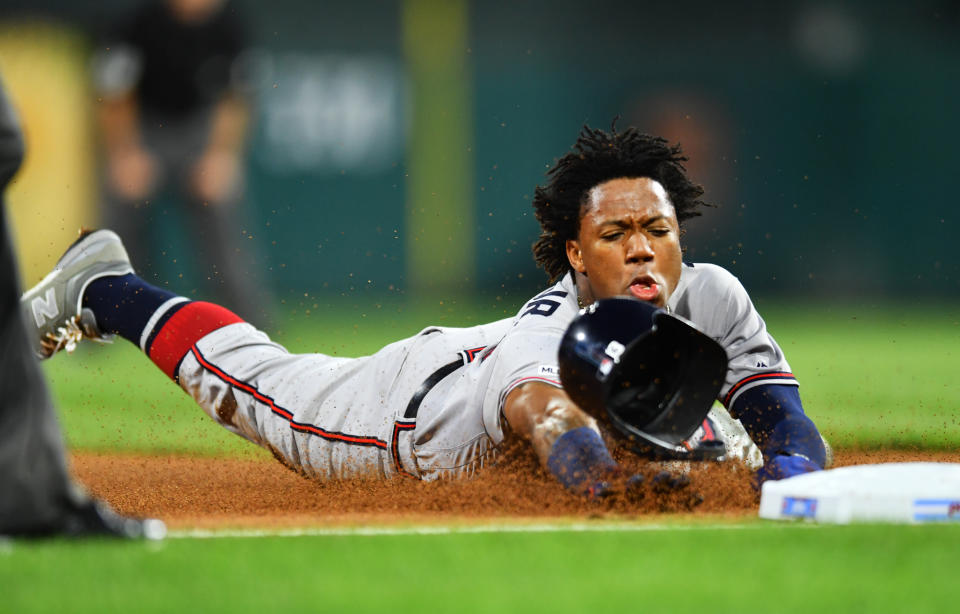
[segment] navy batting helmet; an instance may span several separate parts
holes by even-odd
[[[722,347],[687,321],[645,302],[630,298],[612,298],[597,301],[581,311],[568,328],[561,342],[559,353],[560,378],[565,390],[574,402],[595,416],[606,414],[617,431],[629,439],[636,453],[657,458],[683,458],[694,459],[717,458],[723,455],[722,441],[706,448],[692,448],[683,444],[703,422],[723,383],[727,367],[727,357]]]

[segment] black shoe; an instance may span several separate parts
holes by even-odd
[[[66,514],[61,533],[67,537],[94,537],[99,536],[129,539],[141,539],[156,540],[163,539],[166,534],[166,526],[161,520],[152,518],[138,519],[118,514],[102,501],[92,499],[78,505]]]

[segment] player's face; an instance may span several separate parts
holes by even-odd
[[[682,262],[679,226],[673,206],[663,186],[657,181],[647,178],[618,178],[597,185],[589,192],[587,201],[581,208],[580,228],[577,240],[566,241],[567,255],[572,266],[579,274],[578,285],[584,305],[598,299],[620,296],[632,296],[663,308],[676,287],[680,277]]]

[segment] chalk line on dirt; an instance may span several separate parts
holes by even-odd
[[[397,536],[508,533],[550,533],[684,531],[719,530],[743,530],[784,524],[763,522],[744,524],[631,524],[627,523],[587,524],[582,523],[558,524],[451,526],[387,527],[353,527],[282,529],[234,529],[214,530],[198,529],[176,530],[168,532],[168,538],[177,539],[189,538],[196,539],[321,536]],[[795,526],[812,527],[817,526],[807,523],[789,523]]]

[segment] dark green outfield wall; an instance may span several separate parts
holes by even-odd
[[[691,144],[692,169],[721,208],[691,223],[687,242],[691,258],[711,260],[734,269],[754,292],[847,295],[959,294],[960,257],[952,247],[957,221],[955,179],[960,158],[956,145],[960,130],[960,23],[956,12],[933,19],[936,5],[871,9],[871,3],[821,15],[799,3],[776,3],[779,9],[746,10],[724,3],[684,3],[680,9],[651,9],[660,3],[606,3],[603,15],[584,16],[574,3],[541,14],[542,26],[532,17],[478,3],[474,16],[478,182],[489,190],[477,193],[480,236],[493,239],[482,243],[480,278],[490,282],[508,279],[504,271],[523,264],[535,225],[526,213],[526,201],[545,164],[569,145],[580,122],[607,127],[612,116]],[[833,36],[838,58],[817,57]],[[498,236],[514,241],[519,247],[507,255]]]
[[[583,122],[606,128],[614,117],[682,142],[692,155],[691,170],[721,207],[692,222],[686,237],[689,257],[728,266],[756,293],[830,297],[960,296],[960,257],[955,246],[960,88],[960,9],[951,2],[757,3],[688,2],[671,9],[664,3],[555,1],[541,2],[476,1],[465,4],[465,40],[441,40],[455,57],[457,79],[430,80],[449,58],[423,56],[423,6],[413,26],[408,10],[420,0],[329,2],[245,2],[257,44],[259,121],[250,164],[254,238],[279,290],[317,292],[408,291],[436,275],[453,290],[525,293],[545,281],[532,264],[529,247],[538,232],[528,201],[547,166],[570,146]],[[125,3],[117,1],[89,10],[52,0],[38,3],[60,17],[88,28]]]

